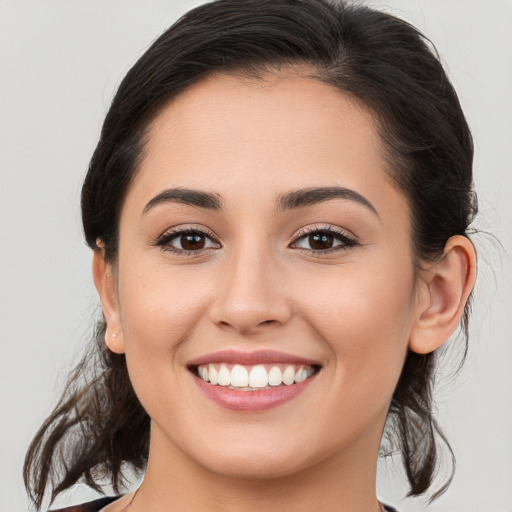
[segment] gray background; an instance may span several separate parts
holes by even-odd
[[[0,512],[23,512],[28,508],[20,477],[23,455],[33,434],[54,403],[70,365],[77,358],[88,339],[93,319],[99,312],[90,274],[91,253],[82,242],[78,207],[80,186],[108,105],[119,80],[156,35],[187,9],[202,2],[146,0],[0,0],[0,419]],[[503,248],[485,234],[475,238],[480,258],[472,331],[471,348],[466,366],[456,380],[445,379],[439,393],[439,416],[457,455],[458,469],[451,489],[428,509],[437,512],[511,512],[512,500],[509,496],[512,479],[512,342],[509,325],[512,312],[512,179],[510,151],[512,144],[512,0],[391,0],[369,2],[413,22],[435,42],[456,86],[474,134],[476,144],[475,177],[482,209],[476,226],[498,237]],[[380,497],[406,512],[425,510],[424,500],[400,500],[405,488],[393,463],[385,463],[387,476],[379,478]],[[80,487],[57,502],[63,504],[89,498],[94,495]]]

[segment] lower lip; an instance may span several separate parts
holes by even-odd
[[[206,382],[194,375],[194,380],[198,386],[210,400],[225,408],[241,411],[260,411],[272,408],[285,403],[296,397],[307,388],[316,375],[316,373],[304,381],[295,384],[276,386],[275,388],[258,391],[241,391],[217,385],[213,385]]]

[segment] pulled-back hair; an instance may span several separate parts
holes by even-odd
[[[189,87],[215,72],[257,79],[267,73],[293,68],[332,86],[364,105],[374,115],[388,165],[387,171],[410,204],[414,258],[419,272],[423,263],[436,261],[450,236],[467,234],[476,211],[476,199],[472,190],[472,138],[456,94],[431,43],[418,30],[402,20],[367,7],[320,0],[220,0],[192,9],[158,38],[130,70],[119,86],[107,115],[82,189],[82,217],[86,241],[93,250],[99,250],[96,240],[101,240],[107,260],[116,264],[121,206],[144,152],[145,137],[150,124],[167,103]],[[147,462],[150,422],[130,383],[124,355],[110,353],[104,342],[105,325],[99,320],[89,351],[72,373],[63,397],[36,435],[27,453],[24,470],[25,484],[36,507],[40,508],[46,491],[51,486],[51,500],[80,480],[99,491],[106,477],[117,491],[124,483],[124,470],[143,471]],[[438,441],[448,445],[433,416],[432,387],[438,353],[419,354],[409,351],[389,409],[385,438],[392,442],[388,449],[400,451],[410,487],[409,495],[421,495],[430,489],[438,463]],[[465,307],[461,328],[467,343],[469,304]],[[451,475],[434,496],[446,490]]]

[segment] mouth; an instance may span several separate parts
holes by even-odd
[[[225,363],[210,363],[191,367],[193,372],[203,381],[211,385],[223,387],[234,390],[252,392],[271,389],[283,386],[289,386],[303,382],[308,379],[319,370],[319,366],[315,365],[307,365],[285,364],[281,363],[248,365]]]
[[[281,354],[276,352],[262,351],[251,353],[243,353],[232,351],[225,351],[196,359],[187,366],[193,377],[195,382],[207,397],[217,404],[229,409],[257,411],[267,409],[281,404],[298,396],[314,379],[321,369],[321,365],[315,362],[286,354]]]

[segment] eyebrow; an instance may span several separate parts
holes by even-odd
[[[198,190],[183,188],[171,188],[163,191],[150,200],[144,208],[143,215],[156,206],[163,203],[170,202],[175,202],[208,209],[217,210],[221,210],[221,200],[219,195]]]
[[[335,186],[329,187],[312,187],[295,190],[279,195],[277,199],[277,209],[282,211],[296,209],[314,205],[323,202],[334,199],[340,199],[352,201],[361,204],[378,217],[378,212],[368,199],[354,190],[343,187]],[[212,210],[222,210],[222,204],[221,197],[219,194],[179,187],[164,190],[149,201],[143,211],[143,215],[156,206],[163,203],[172,202],[180,203]]]
[[[277,205],[279,210],[284,210],[295,209],[309,206],[333,199],[340,199],[352,201],[361,204],[377,216],[379,216],[377,211],[370,201],[356,191],[343,187],[333,186],[331,187],[311,187],[285,193],[278,196]]]

